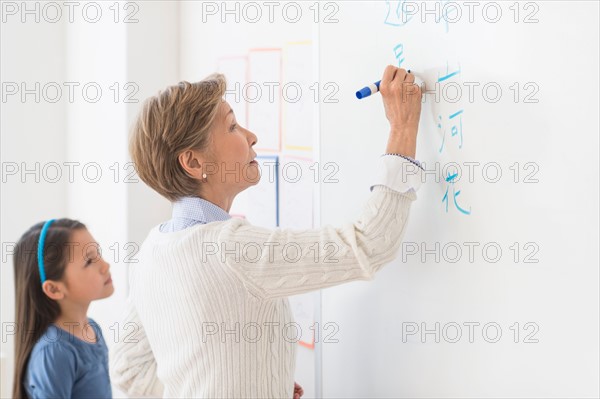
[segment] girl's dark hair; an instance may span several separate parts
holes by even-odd
[[[37,249],[41,231],[45,221],[36,224],[24,233],[16,245],[14,255],[14,273],[16,304],[15,311],[17,332],[15,346],[15,370],[13,382],[13,398],[27,397],[23,384],[23,380],[30,355],[34,346],[52,322],[56,320],[60,314],[60,308],[57,302],[51,299],[43,292],[37,257]],[[60,281],[63,277],[69,256],[78,248],[69,245],[73,231],[77,229],[86,229],[85,225],[75,220],[63,218],[55,220],[48,228],[43,250],[44,258],[44,268],[47,280]]]

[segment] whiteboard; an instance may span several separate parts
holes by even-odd
[[[463,17],[453,24],[424,15],[422,6],[435,11],[435,2],[336,2],[334,21],[319,23],[319,56],[320,80],[338,85],[337,102],[320,103],[321,160],[336,163],[338,184],[321,184],[321,224],[342,224],[359,215],[359,208],[367,199],[377,157],[385,151],[388,129],[380,94],[357,101],[353,92],[380,79],[387,64],[409,68],[425,79],[427,88],[452,81],[465,92],[458,102],[450,89],[436,102],[431,94],[425,94],[418,137],[417,156],[429,172],[417,195],[398,259],[385,266],[371,282],[354,282],[322,291],[323,397],[457,397],[598,396],[598,2],[477,2],[471,23],[465,3],[437,2],[441,14],[445,10],[449,20],[456,20],[458,7]],[[474,87],[474,101],[468,99],[468,87]]]

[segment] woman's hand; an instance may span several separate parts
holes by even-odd
[[[386,116],[390,124],[391,129],[387,152],[399,153],[413,157],[416,151],[416,140],[421,110],[421,105],[422,95],[420,86],[414,84],[414,75],[401,68],[388,65],[385,70],[380,85],[380,90],[382,97]]]
[[[294,394],[293,399],[300,399],[304,392],[301,386],[295,382],[294,390]]]

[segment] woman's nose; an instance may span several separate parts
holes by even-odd
[[[246,129],[248,133],[249,139],[250,143],[251,141],[251,146],[254,146],[257,142],[257,136],[252,132]]]

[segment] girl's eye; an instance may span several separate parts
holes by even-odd
[[[231,125],[230,131],[236,130],[234,129],[237,127],[237,123],[236,125],[235,123]]]
[[[86,261],[85,266],[87,266],[92,263],[92,259],[90,258]]]

